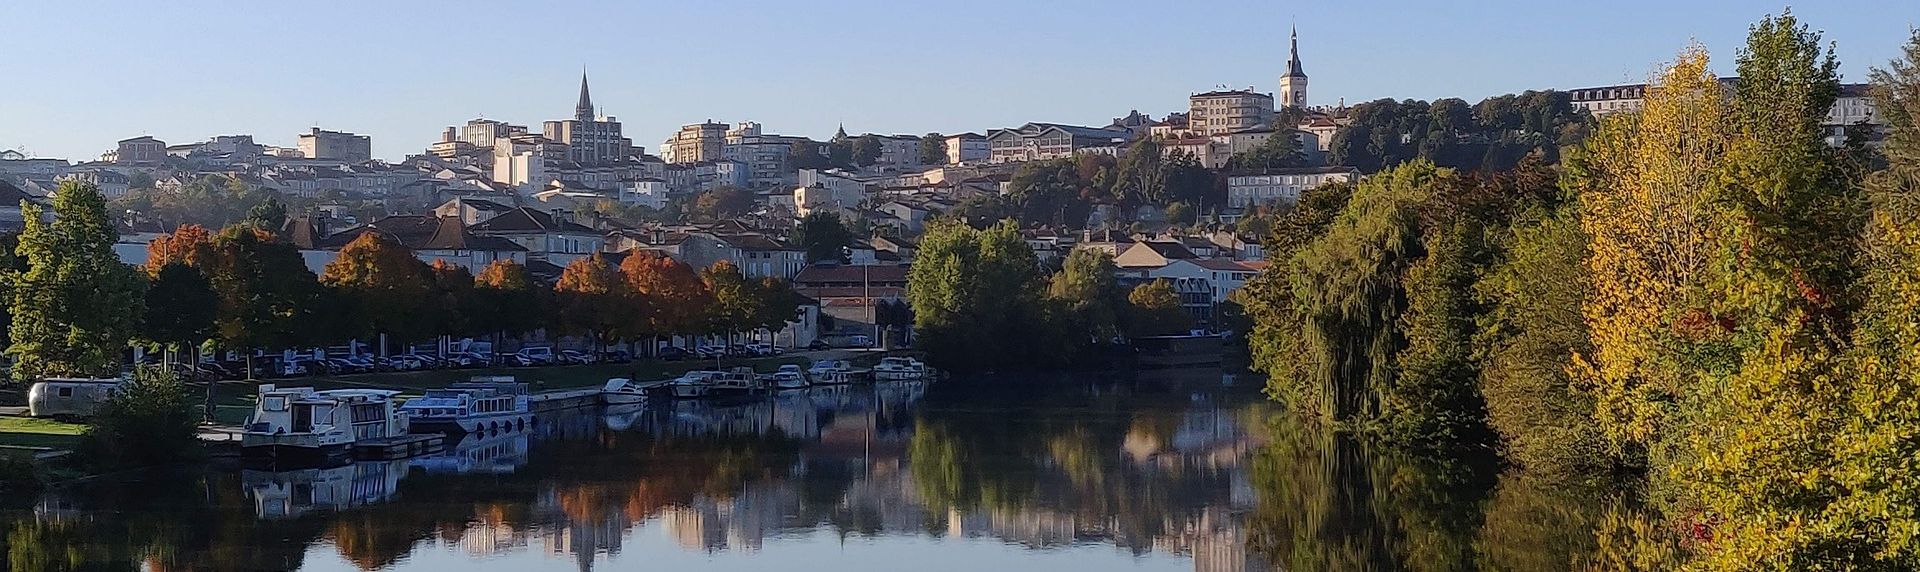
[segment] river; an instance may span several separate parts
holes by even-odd
[[[317,571],[648,570],[1021,571],[1120,570],[1563,570],[1594,553],[1593,529],[1609,506],[1604,496],[1565,491],[1477,463],[1416,461],[1296,427],[1259,393],[1259,378],[1210,370],[1124,376],[968,379],[805,390],[743,403],[674,402],[555,415],[528,432],[467,438],[444,453],[423,458],[304,470],[218,469],[156,471],[60,488],[0,512],[0,545],[12,570],[310,570]]]

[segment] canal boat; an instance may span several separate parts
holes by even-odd
[[[267,384],[259,386],[254,410],[243,427],[241,442],[243,452],[251,456],[263,456],[284,460],[344,458],[355,445],[406,437],[411,427],[410,416],[397,406],[396,391],[368,389],[341,389],[320,391],[310,387],[282,388]]]
[[[604,403],[608,405],[621,405],[640,404],[645,402],[647,398],[647,390],[639,384],[628,378],[612,378],[607,381],[601,392]]]
[[[713,384],[713,380],[724,372],[705,370],[693,370],[685,373],[667,384],[672,390],[673,397],[681,399],[696,399],[706,397]]]
[[[750,367],[736,367],[711,378],[711,384],[707,391],[707,397],[729,397],[750,395],[761,392],[765,389],[758,375]]]
[[[787,364],[779,367],[775,372],[763,376],[763,383],[779,390],[802,389],[809,387],[810,383],[805,372],[797,365]]]
[[[872,369],[875,379],[883,381],[914,380],[923,379],[930,376],[931,370],[918,360],[910,357],[885,357]]]
[[[412,415],[411,424],[415,432],[440,432],[454,434],[523,430],[533,423],[527,384],[515,382],[511,376],[474,377],[470,382],[456,383],[444,389],[428,390],[424,396],[407,401],[400,409]]]
[[[808,373],[813,385],[842,385],[865,382],[871,379],[872,371],[867,369],[854,368],[850,361],[840,360],[823,360],[815,363]]]

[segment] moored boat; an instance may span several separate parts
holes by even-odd
[[[910,357],[885,357],[872,370],[875,378],[882,381],[909,380],[923,379],[929,376],[931,370],[918,360]]]
[[[850,361],[840,360],[824,360],[815,363],[809,371],[809,376],[813,385],[842,385],[865,382],[871,380],[872,371],[867,369],[854,368]]]
[[[604,402],[609,405],[623,405],[644,403],[647,398],[646,389],[628,378],[611,378],[603,387],[601,393]]]
[[[424,396],[407,401],[400,409],[412,415],[411,424],[414,432],[478,433],[526,429],[534,421],[530,410],[527,384],[514,382],[512,377],[477,377],[473,381],[454,384],[444,389],[428,390]]]
[[[713,379],[719,376],[722,372],[703,370],[696,370],[686,372],[667,384],[672,390],[673,397],[683,399],[698,399],[706,396],[713,384]]]
[[[711,384],[707,392],[707,397],[723,397],[749,395],[762,391],[765,386],[760,382],[760,378],[750,367],[737,367],[721,373],[711,379]]]
[[[345,457],[354,444],[405,436],[411,428],[410,415],[396,405],[396,391],[368,389],[341,389],[320,391],[310,387],[281,388],[268,384],[259,386],[255,407],[241,433],[242,451],[252,455],[271,456],[278,459]]]
[[[774,388],[782,390],[793,389],[804,389],[811,385],[807,376],[798,365],[788,364],[780,366],[778,370],[763,377],[764,382]]]

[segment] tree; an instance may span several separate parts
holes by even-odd
[[[801,244],[807,252],[808,261],[842,260],[844,256],[844,249],[852,245],[855,238],[843,223],[837,213],[826,211],[814,211],[802,218],[795,230],[796,234],[795,241]]]
[[[243,225],[225,228],[214,240],[212,261],[202,268],[218,294],[220,301],[216,327],[220,343],[226,347],[245,350],[290,346],[325,331],[314,317],[323,294],[317,278],[308,268],[296,247],[277,240],[270,232]]]
[[[776,277],[767,276],[753,281],[751,293],[755,301],[753,307],[755,312],[748,322],[754,327],[774,332],[784,329],[788,324],[797,320],[803,297],[793,290],[789,283]],[[910,324],[910,317],[899,323],[903,327]]]
[[[1133,206],[1159,203],[1165,200],[1165,182],[1162,164],[1162,148],[1153,138],[1142,138],[1129,146],[1118,163],[1118,170],[1111,193],[1122,201],[1122,205]]]
[[[1165,209],[1165,217],[1168,222],[1174,224],[1193,224],[1196,220],[1196,216],[1192,208],[1185,203],[1176,201],[1167,205]]]
[[[944,135],[937,132],[930,132],[920,139],[918,154],[919,162],[924,165],[943,165],[948,163],[949,156]]]
[[[428,308],[423,306],[433,289],[429,268],[413,256],[409,249],[380,232],[369,231],[361,234],[342,249],[338,257],[326,266],[320,278],[321,284],[337,293],[349,306],[346,323],[357,333],[377,333],[401,337],[403,341],[427,334]]]
[[[699,194],[694,205],[694,213],[715,220],[735,217],[748,213],[754,207],[754,196],[743,189],[730,186],[722,186]]]
[[[118,388],[96,411],[77,449],[79,458],[99,469],[121,469],[174,463],[197,457],[201,450],[194,401],[172,371],[143,366],[136,369],[131,379],[121,383]]]
[[[498,259],[491,263],[474,279],[476,306],[482,309],[469,318],[475,329],[499,334],[521,334],[536,329],[542,323],[544,299],[534,285],[524,266],[510,259]]]
[[[725,336],[730,344],[733,334],[751,327],[760,309],[752,286],[732,261],[721,259],[700,272],[700,277],[711,299],[707,314],[707,332]]]
[[[850,157],[853,164],[860,167],[872,166],[878,162],[883,152],[883,144],[879,136],[868,134],[854,139]]]
[[[656,335],[704,332],[706,328],[705,320],[711,300],[704,284],[694,269],[685,263],[666,256],[632,253],[620,264],[620,272],[628,290],[646,300],[643,331]]]
[[[133,269],[120,262],[112,247],[118,236],[113,220],[106,213],[104,199],[94,186],[71,181],[60,184],[53,200],[53,222],[43,221],[39,206],[23,202],[24,229],[19,238],[18,254],[25,259],[27,270],[9,276],[8,308],[13,319],[7,356],[15,360],[11,375],[17,382],[64,376],[106,376],[119,372],[120,354],[133,336],[142,312],[144,283]]]
[[[436,260],[428,267],[429,289],[428,302],[425,306],[428,326],[424,330],[432,333],[457,335],[493,331],[479,327],[484,321],[479,315],[496,310],[485,305],[478,292],[475,277],[466,269],[443,260]]]
[[[1032,367],[1054,364],[1067,357],[1053,345],[1067,336],[1054,330],[1046,318],[1041,293],[1044,289],[1037,261],[1013,221],[1009,219],[982,231],[953,223],[933,223],[922,237],[915,264],[909,269],[908,299],[914,314],[914,325],[919,347],[928,351],[928,359],[940,367],[956,370],[988,370],[1006,367]]]
[[[218,296],[209,280],[198,269],[176,261],[161,267],[154,275],[145,292],[145,314],[140,331],[141,338],[175,351],[183,347],[197,347],[199,343],[213,337],[219,304]]]
[[[213,254],[212,236],[203,226],[189,224],[176,227],[171,233],[157,237],[148,244],[146,270],[150,275],[157,275],[158,271],[168,265],[177,263],[195,267],[201,267],[208,263]]]
[[[1297,132],[1291,131],[1282,131],[1270,136],[1258,146],[1247,151],[1236,154],[1229,159],[1226,166],[1228,170],[1257,170],[1302,167],[1306,165],[1306,159]]]
[[[248,210],[245,223],[263,229],[274,231],[282,228],[287,218],[287,208],[277,197],[267,196]]]
[[[1048,290],[1048,296],[1066,305],[1075,322],[1067,331],[1082,332],[1092,339],[1104,341],[1120,334],[1124,314],[1129,309],[1122,301],[1112,256],[1101,250],[1083,248],[1072,250],[1063,261],[1061,270],[1052,277]]]
[[[621,333],[632,325],[630,298],[617,268],[607,262],[603,256],[598,253],[577,259],[565,267],[555,289],[559,321],[563,329],[588,335],[603,344],[618,340]]]
[[[817,142],[809,140],[794,141],[789,147],[786,162],[788,170],[795,171],[804,169],[821,170],[827,169],[832,167],[831,159],[823,146]]]
[[[1128,295],[1129,309],[1127,324],[1130,335],[1134,337],[1182,334],[1191,329],[1193,322],[1183,305],[1171,282],[1162,277],[1136,286]]]

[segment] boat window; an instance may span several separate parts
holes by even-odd
[[[261,402],[261,408],[267,411],[278,412],[286,410],[287,402],[285,396],[269,396],[263,398]]]

